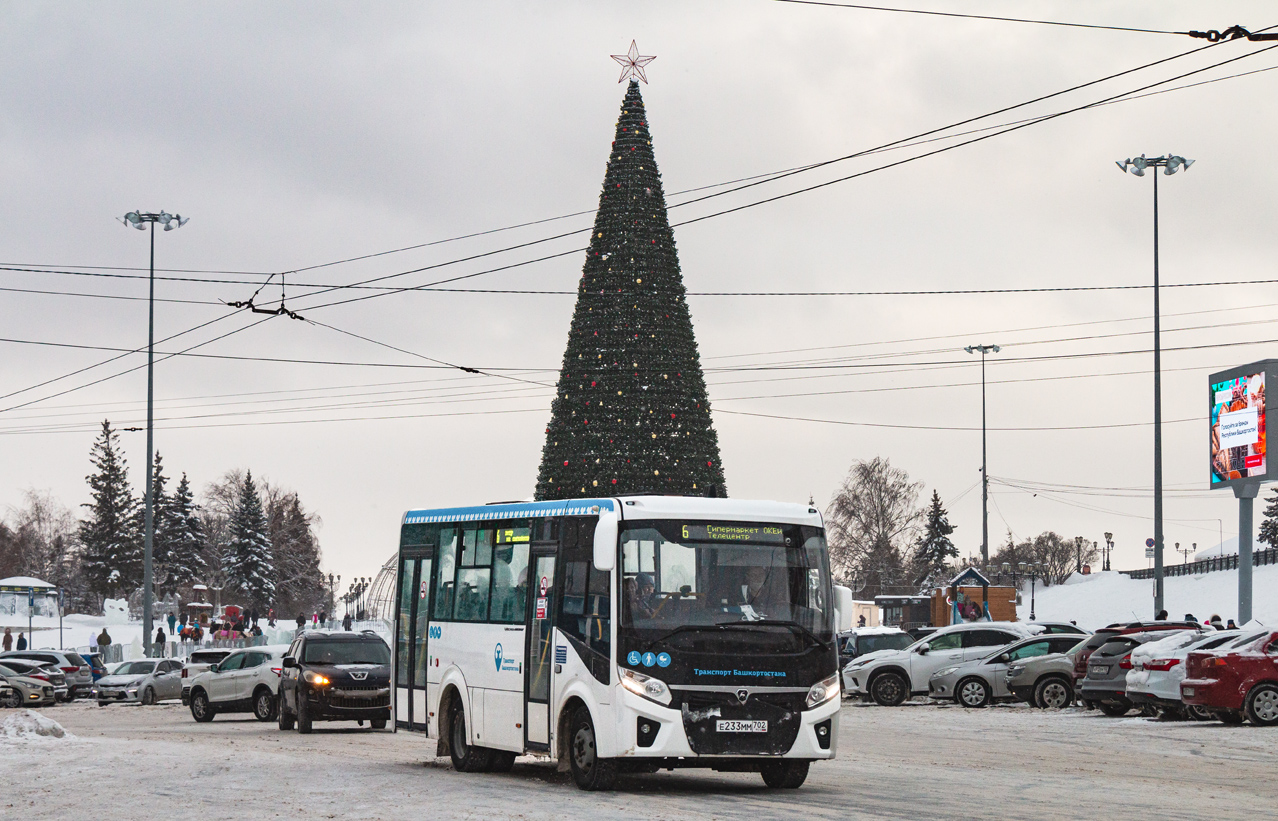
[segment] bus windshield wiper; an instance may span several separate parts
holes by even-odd
[[[717,622],[716,626],[723,629],[733,629],[750,628],[758,626],[778,626],[791,629],[807,637],[819,646],[828,649],[832,647],[830,643],[822,640],[806,627],[793,621],[764,619],[751,621],[737,621]]]

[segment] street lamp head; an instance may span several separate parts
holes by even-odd
[[[1107,532],[1103,534],[1105,539],[1107,542],[1112,540],[1112,534],[1113,533]]]
[[[1166,166],[1164,171],[1165,175],[1171,175],[1175,173],[1183,167],[1186,171],[1193,164],[1194,160],[1190,160],[1179,156],[1169,154],[1167,159]]]

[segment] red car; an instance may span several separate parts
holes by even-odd
[[[1220,652],[1209,651],[1189,653],[1186,664],[1186,677],[1181,684],[1181,695],[1185,704],[1198,706],[1213,711],[1223,722],[1237,724],[1245,717],[1258,727],[1278,724],[1278,632],[1269,632],[1252,643]]]

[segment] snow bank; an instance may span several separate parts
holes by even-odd
[[[8,740],[21,740],[39,738],[75,738],[57,722],[29,709],[24,709],[8,717],[0,725],[0,738]]]
[[[1101,571],[1085,576],[1076,574],[1064,584],[1037,588],[1035,599],[1036,618],[1041,621],[1076,620],[1080,626],[1093,630],[1111,623],[1153,618],[1153,580],[1134,580],[1122,573]],[[1237,617],[1238,576],[1236,571],[1217,571],[1194,576],[1165,577],[1165,606],[1171,618],[1178,619],[1191,612],[1200,623],[1215,613],[1225,620]],[[1253,568],[1253,617],[1264,625],[1278,625],[1278,564]],[[1032,597],[1027,585],[1017,612],[1021,619],[1028,619]]]

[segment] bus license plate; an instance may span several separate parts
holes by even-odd
[[[767,720],[745,721],[719,720],[717,723],[717,732],[742,733],[767,733]]]

